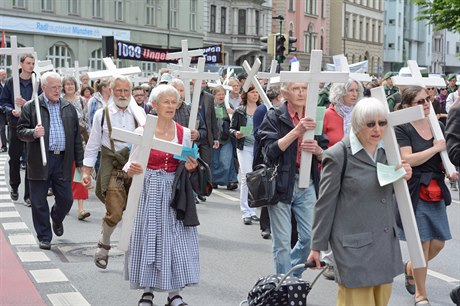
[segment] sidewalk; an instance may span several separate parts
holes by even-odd
[[[2,230],[0,228],[0,306],[36,306],[47,305],[45,303],[36,289],[35,286],[27,274],[13,251]]]

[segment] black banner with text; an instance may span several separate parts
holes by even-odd
[[[166,57],[168,53],[181,51],[181,49],[165,49],[157,48],[145,47],[141,45],[131,43],[117,40],[116,43],[116,57],[122,59],[126,59],[142,61],[158,62],[169,63],[177,63],[179,59],[173,59],[167,60]],[[222,63],[222,45],[220,44],[201,48],[204,49],[204,56],[207,63],[211,64]],[[192,63],[196,63],[198,58],[198,57],[192,58]],[[194,49],[189,50],[195,50],[199,48]]]

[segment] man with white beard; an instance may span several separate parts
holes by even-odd
[[[101,150],[101,163],[97,177],[96,186],[96,194],[106,207],[106,213],[103,219],[102,225],[101,238],[98,244],[94,259],[96,266],[102,269],[106,269],[108,262],[108,255],[110,248],[110,238],[117,224],[121,221],[124,210],[126,206],[127,196],[131,182],[131,178],[122,169],[129,157],[129,144],[111,138],[112,128],[118,128],[133,132],[139,124],[128,106],[131,99],[131,94],[132,90],[130,81],[126,76],[116,75],[112,78],[110,85],[113,101],[103,108],[96,111],[89,140],[84,153],[82,182],[85,187],[92,188],[91,177],[91,171],[95,164],[99,150]]]

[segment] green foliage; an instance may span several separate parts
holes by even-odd
[[[428,20],[428,23],[433,25],[435,31],[445,29],[459,33],[460,33],[460,0],[411,0],[421,8],[416,19],[419,20]]]

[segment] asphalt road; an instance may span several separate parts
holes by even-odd
[[[201,281],[199,286],[187,288],[182,292],[183,297],[192,306],[235,306],[246,299],[248,293],[259,277],[273,273],[273,262],[271,252],[271,241],[261,239],[259,225],[246,226],[242,223],[239,207],[239,191],[228,191],[224,189],[218,189],[205,202],[198,205],[198,213],[201,224],[198,228],[199,234],[201,269]],[[94,265],[93,258],[100,231],[101,219],[104,213],[104,207],[91,192],[85,207],[92,214],[86,221],[77,220],[77,203],[74,204],[70,213],[64,221],[64,236],[53,238],[51,251],[44,251],[50,260],[45,262],[23,262],[26,271],[41,269],[59,269],[68,280],[38,283],[36,287],[48,305],[136,305],[142,292],[130,289],[128,282],[124,280],[124,254],[116,249],[120,228],[116,230],[113,236],[113,246],[107,270],[101,270]],[[453,193],[454,202],[448,209],[449,220],[453,239],[447,242],[443,251],[430,263],[427,284],[431,305],[451,305],[449,291],[460,284],[460,205],[458,192]],[[308,305],[335,305],[338,285],[321,277],[307,297]],[[404,278],[401,274],[394,281],[393,292],[390,302],[390,306],[413,305],[413,297],[408,294],[404,287]],[[14,206],[35,237],[30,210],[19,200]],[[40,251],[37,245],[25,245],[15,246],[16,251]],[[166,293],[155,293],[155,305],[164,305],[166,301]],[[303,278],[310,281],[319,273],[310,269],[303,274]],[[401,242],[403,258],[408,259],[406,244]],[[8,164],[5,162],[5,179],[8,183]],[[54,197],[49,197],[50,206],[54,203]],[[70,299],[76,294],[80,298],[76,300]],[[0,161],[0,169],[3,168],[3,157]],[[19,199],[23,196],[22,184]],[[70,291],[71,295],[59,295]]]

